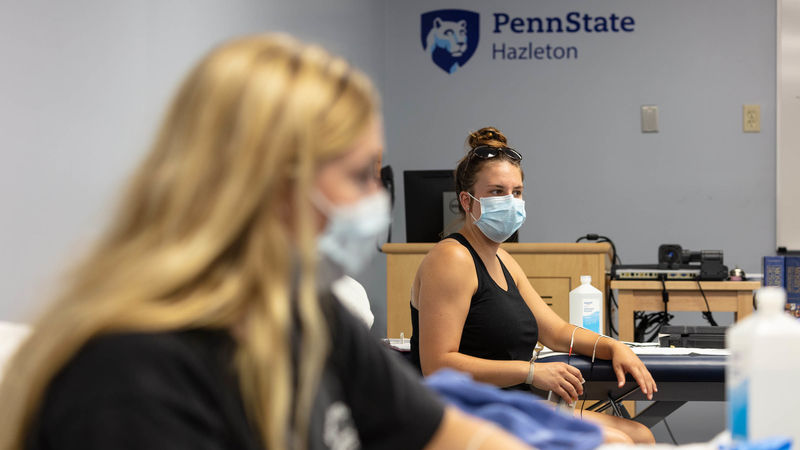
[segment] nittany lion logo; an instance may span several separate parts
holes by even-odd
[[[446,9],[427,12],[421,15],[421,36],[423,49],[430,55],[434,63],[448,73],[452,74],[469,60],[477,48],[479,36],[479,14],[471,11],[452,9]]]

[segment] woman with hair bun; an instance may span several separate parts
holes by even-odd
[[[329,293],[330,282],[345,271],[359,271],[375,252],[375,239],[385,231],[389,221],[389,201],[374,169],[384,146],[377,96],[366,76],[319,47],[303,44],[285,35],[261,35],[232,40],[213,50],[189,73],[170,106],[149,155],[134,176],[109,230],[76,268],[53,305],[48,308],[7,368],[0,390],[0,450],[127,449],[210,449],[501,448],[523,448],[520,442],[497,427],[444,406],[401,361],[397,361]]]
[[[468,150],[455,169],[456,187],[460,208],[466,220],[460,230],[444,238],[428,253],[417,271],[411,293],[412,357],[425,376],[447,366],[468,373],[476,380],[502,387],[514,387],[528,389],[528,385],[553,392],[569,402],[577,401],[582,392],[582,378],[578,369],[563,363],[535,363],[530,360],[537,341],[556,351],[573,351],[582,354],[611,360],[620,384],[624,382],[626,372],[632,375],[649,399],[657,389],[654,380],[640,359],[625,345],[617,341],[567,323],[552,311],[535,291],[520,266],[500,245],[520,228],[526,217],[521,153],[508,146],[508,139],[496,128],[486,127],[469,134],[467,141]],[[604,426],[608,439],[651,444],[655,439],[649,429],[631,420],[583,411],[583,416]]]

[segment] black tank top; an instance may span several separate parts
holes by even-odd
[[[495,360],[530,360],[532,352],[538,340],[538,327],[535,317],[523,299],[511,275],[498,257],[508,287],[505,291],[493,280],[479,256],[464,236],[458,233],[454,233],[446,237],[457,240],[469,250],[473,258],[478,280],[478,287],[470,302],[470,306],[463,329],[459,347],[460,353],[480,358]],[[411,361],[419,367],[419,323],[418,310],[411,304],[411,319],[413,333],[411,339]]]

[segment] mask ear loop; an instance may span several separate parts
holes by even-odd
[[[479,199],[475,197],[467,191],[466,193],[474,200],[478,202],[480,205],[480,199]],[[478,221],[478,219],[476,219],[472,213],[471,207],[469,213],[469,214],[471,218],[472,218],[474,222],[473,223]]]

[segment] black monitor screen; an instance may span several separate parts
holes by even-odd
[[[406,242],[438,242],[443,237],[443,233],[457,230],[460,225],[460,217],[454,179],[452,170],[413,170],[404,172]]]
[[[404,172],[405,214],[406,230],[406,242],[437,242],[447,235],[460,229],[463,223],[463,216],[460,214],[452,170],[411,170]],[[519,242],[518,232],[514,232],[505,242]]]

